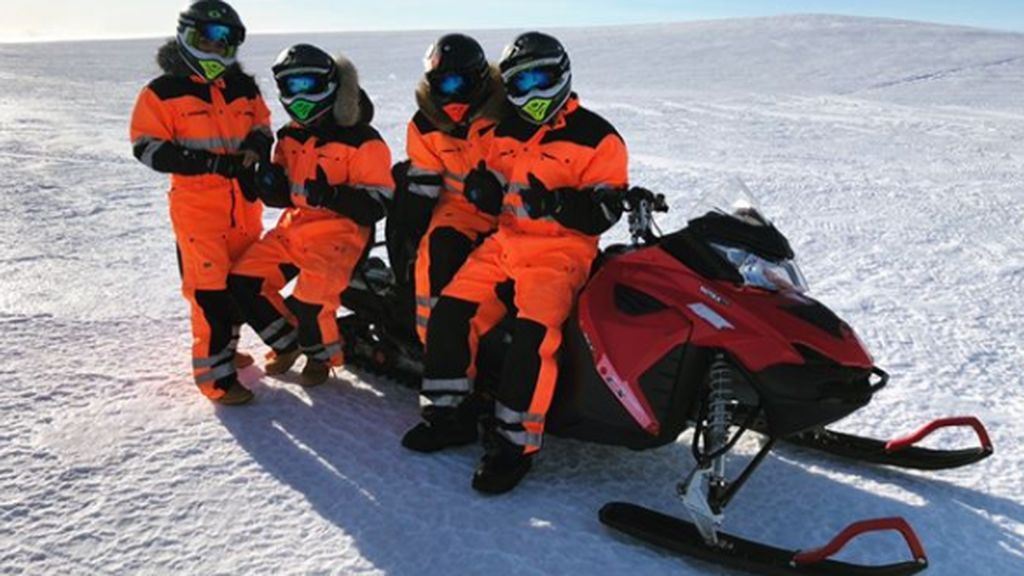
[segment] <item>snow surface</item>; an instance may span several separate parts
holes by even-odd
[[[399,437],[418,417],[414,391],[342,370],[330,385],[306,392],[292,379],[258,381],[256,404],[242,409],[218,408],[201,398],[190,382],[187,308],[180,296],[162,178],[131,158],[126,126],[135,94],[156,72],[152,40],[0,46],[0,350],[0,574],[662,574],[730,574],[704,564],[657,552],[603,528],[595,514],[604,501],[628,500],[681,515],[673,486],[692,465],[686,433],[676,445],[641,453],[551,438],[522,487],[507,496],[484,499],[468,487],[480,449],[472,447],[428,457],[401,450]],[[730,507],[726,529],[745,537],[794,548],[819,546],[848,523],[868,517],[904,515],[918,530],[933,563],[928,574],[1024,575],[1022,336],[1024,277],[1024,35],[887,20],[810,16],[564,31],[582,101],[614,122],[630,146],[632,180],[668,194],[676,211],[661,220],[665,229],[678,227],[701,192],[728,175],[743,178],[794,245],[815,295],[852,324],[893,377],[888,389],[838,428],[881,438],[910,431],[931,417],[976,413],[988,424],[998,453],[988,461],[966,469],[928,474],[858,466],[793,448],[778,448]],[[304,40],[350,53],[378,107],[377,126],[400,158],[423,51],[435,33],[414,32],[253,37],[242,55],[269,95],[268,66],[285,45]],[[856,541],[842,558],[880,563],[907,557],[897,536],[885,533]],[[493,58],[515,33],[490,31],[478,35]],[[935,440],[966,446],[974,440],[967,432],[945,432]],[[736,451],[750,457],[759,446],[750,439]],[[247,347],[264,351],[246,331]],[[625,238],[622,224],[609,236]]]

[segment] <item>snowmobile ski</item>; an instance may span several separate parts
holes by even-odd
[[[923,547],[909,524],[901,518],[890,518],[862,521],[849,526],[824,547],[807,551],[796,551],[773,547],[720,532],[718,546],[708,545],[694,524],[662,513],[629,503],[613,502],[605,505],[600,512],[601,522],[615,529],[653,545],[684,555],[731,568],[768,576],[907,576],[927,569],[928,563]],[[850,540],[861,534],[893,529],[903,536],[913,556],[913,560],[884,565],[872,566],[859,565],[828,559],[839,552]]]
[[[785,442],[854,460],[903,468],[926,470],[937,470],[955,468],[975,463],[993,454],[993,445],[983,424],[976,417],[956,417],[935,420],[902,438],[886,441],[837,432],[826,429],[807,432],[784,438]],[[914,446],[927,436],[940,429],[950,427],[970,427],[975,431],[980,442],[980,447],[955,450],[940,450]]]

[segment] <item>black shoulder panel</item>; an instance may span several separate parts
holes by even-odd
[[[164,75],[150,82],[149,87],[157,96],[160,100],[165,101],[187,96],[191,96],[201,100],[207,103],[212,103],[212,99],[210,91],[209,85],[194,82],[188,78],[177,77],[169,75]]]
[[[321,135],[322,139],[321,145],[332,143],[341,143],[356,148],[367,142],[375,140],[383,140],[378,131],[371,126],[366,124],[359,124],[351,127],[335,127],[325,134]]]
[[[260,91],[253,77],[243,74],[231,75],[227,80],[223,92],[226,103],[230,104],[236,100],[244,98],[249,99],[254,99],[260,96]]]
[[[495,137],[510,137],[524,142],[530,139],[540,128],[540,126],[528,122],[522,119],[517,115],[511,115],[497,125],[495,129]]]
[[[421,111],[417,111],[412,120],[419,132],[423,135],[440,131],[440,130],[434,123],[430,121],[426,114]]]
[[[621,140],[621,137],[610,123],[600,116],[580,106],[580,108],[566,116],[566,123],[564,127],[548,132],[542,140],[542,144],[554,142],[564,141],[595,149],[608,135],[613,135]]]
[[[278,130],[277,135],[278,142],[287,137],[300,143],[304,143],[314,136],[309,130],[289,124]]]

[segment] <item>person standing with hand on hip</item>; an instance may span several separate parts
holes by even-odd
[[[237,352],[241,317],[227,289],[226,279],[234,261],[260,236],[262,207],[253,196],[245,197],[240,181],[251,179],[255,163],[269,154],[273,141],[269,111],[253,78],[242,71],[235,58],[247,32],[235,9],[220,0],[196,0],[180,14],[176,37],[158,50],[157,61],[164,73],[140,91],[132,116],[130,134],[135,157],[154,171],[171,174],[170,214],[176,240],[183,295],[191,306],[193,377],[201,392],[214,402],[227,405],[247,403],[253,394],[238,382],[236,369],[253,363],[251,357]]]

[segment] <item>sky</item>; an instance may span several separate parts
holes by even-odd
[[[1024,0],[590,0],[237,0],[231,3],[239,11],[251,33],[271,32],[432,29],[441,30],[468,30],[484,28],[552,27],[685,21],[784,14],[828,13],[908,19],[1024,32]],[[173,32],[177,14],[187,1],[183,0],[102,0],[87,2],[80,0],[4,0],[4,17],[0,25],[0,42],[93,38],[117,38],[167,36]]]

